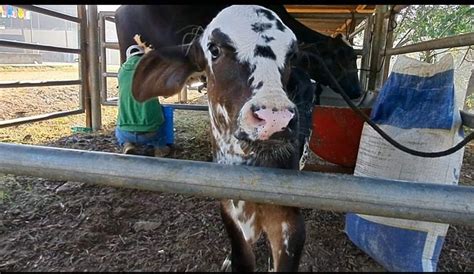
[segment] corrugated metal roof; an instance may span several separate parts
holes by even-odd
[[[351,33],[356,26],[365,18],[375,12],[375,5],[284,5],[288,12],[303,24],[316,31],[329,35],[335,35],[338,33],[342,33],[346,34]]]

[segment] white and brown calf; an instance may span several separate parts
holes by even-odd
[[[300,78],[303,72],[291,71],[290,60],[297,50],[297,42],[294,33],[284,25],[275,13],[260,6],[233,6],[223,9],[210,23],[199,37],[191,44],[177,48],[156,48],[144,56],[138,66],[134,77],[133,88],[134,97],[141,102],[155,96],[169,96],[179,92],[187,79],[193,73],[201,71],[206,72],[214,159],[217,163],[233,165],[248,165],[292,169],[298,169],[302,146],[299,129],[298,108],[288,95],[287,87],[292,86],[293,93],[290,97],[294,99],[300,90],[300,82],[289,85],[291,81],[295,82],[298,77],[289,78],[294,74]],[[251,247],[264,232],[271,245],[274,271],[297,271],[305,239],[304,220],[298,208],[234,200],[221,200],[221,214],[232,245],[231,262],[233,271],[253,271],[255,267],[255,258]]]

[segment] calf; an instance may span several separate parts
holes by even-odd
[[[203,70],[208,78],[208,100],[212,137],[213,160],[220,164],[260,166],[298,170],[304,141],[309,135],[310,116],[314,98],[314,90],[308,75],[300,69],[291,69],[291,61],[298,51],[296,35],[284,25],[275,13],[261,6],[251,5],[247,6],[232,6],[222,10],[192,43],[177,47],[156,48],[144,55],[135,72],[133,83],[133,94],[137,100],[144,101],[154,96],[169,96],[179,92],[190,75]],[[257,203],[239,200],[225,199],[220,202],[221,215],[232,246],[231,258],[233,271],[253,271],[255,267],[255,258],[251,247],[259,238],[264,232],[270,242],[274,271],[297,271],[305,239],[304,220],[298,208]]]

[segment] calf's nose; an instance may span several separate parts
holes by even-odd
[[[282,109],[272,108],[273,109],[262,107],[255,107],[250,110],[252,113],[253,120],[249,121],[257,129],[258,139],[263,140],[268,140],[272,134],[285,130],[288,125],[295,115],[295,111],[294,108],[286,108]]]

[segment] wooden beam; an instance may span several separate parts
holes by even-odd
[[[350,14],[355,10],[347,9],[343,9],[331,8],[325,9],[319,8],[299,7],[286,6],[287,11],[291,14],[292,13],[301,13],[322,14],[330,14],[335,13]],[[376,9],[360,9],[355,11],[357,12],[355,13],[366,14],[373,14],[375,10]]]

